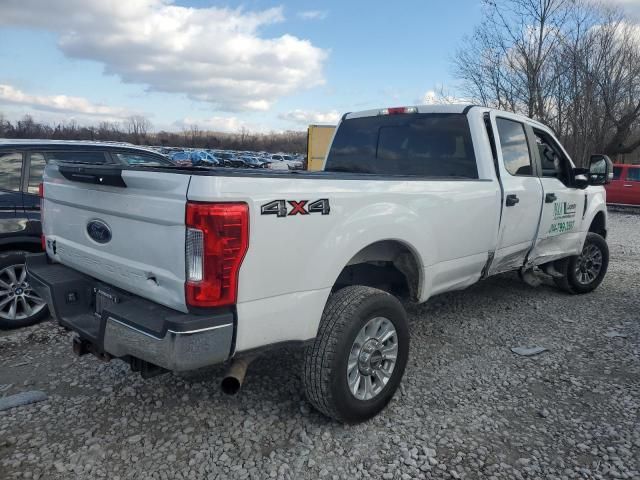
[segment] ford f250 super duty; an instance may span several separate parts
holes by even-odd
[[[409,331],[402,299],[423,303],[436,294],[464,288],[489,276],[517,269],[526,280],[546,275],[562,289],[575,294],[590,292],[602,282],[608,266],[607,217],[603,184],[611,179],[612,163],[604,156],[593,156],[590,169],[577,169],[550,129],[526,117],[476,106],[453,105],[390,108],[345,114],[337,127],[322,172],[247,171],[197,168],[49,164],[46,169],[42,197],[45,253],[27,257],[29,284],[45,299],[60,324],[76,332],[75,353],[92,353],[104,359],[121,358],[146,376],[166,370],[181,371],[228,362],[232,373],[226,390],[238,389],[249,359],[265,349],[290,344],[304,345],[303,387],[310,402],[324,414],[344,422],[357,422],[372,417],[388,403],[402,379],[409,351]]]

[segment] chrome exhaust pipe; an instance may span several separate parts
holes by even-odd
[[[238,393],[241,388],[245,378],[247,369],[254,357],[242,357],[233,360],[226,373],[225,374],[221,383],[222,392],[228,395],[234,395]]]

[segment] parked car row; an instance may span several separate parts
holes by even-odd
[[[265,168],[282,170],[303,168],[304,162],[303,156],[297,155],[279,153],[275,154],[264,152],[237,151],[204,149],[205,150],[191,149],[181,149],[162,147],[153,147],[160,153],[165,155],[178,165],[188,165],[206,167],[255,168]]]

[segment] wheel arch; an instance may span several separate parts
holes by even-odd
[[[9,253],[20,252],[37,253],[42,251],[41,243],[39,238],[31,237],[10,237],[5,239],[0,239],[0,255],[4,255]]]
[[[606,239],[607,234],[606,223],[606,216],[603,210],[601,210],[596,212],[596,213],[592,219],[588,229],[588,232],[596,233]]]
[[[405,241],[397,239],[385,239],[372,242],[362,248],[349,259],[337,276],[333,285],[333,291],[352,285],[362,285],[378,288],[401,297],[407,297],[414,302],[420,298],[424,280],[424,268],[419,254],[413,246]]]

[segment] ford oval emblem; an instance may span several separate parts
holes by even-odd
[[[87,225],[87,232],[90,238],[96,242],[102,244],[106,244],[111,240],[112,236],[111,230],[109,226],[104,222],[96,219],[97,220],[91,220]]]

